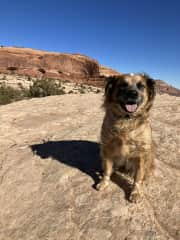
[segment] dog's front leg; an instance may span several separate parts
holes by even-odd
[[[144,178],[144,156],[140,156],[139,158],[135,159],[135,169],[134,182],[133,189],[130,196],[130,201],[135,202],[137,202],[140,197],[141,189],[142,182]]]
[[[108,186],[110,179],[113,169],[113,164],[112,160],[108,158],[105,158],[104,157],[102,166],[103,170],[103,176],[99,183],[98,185],[97,183],[96,189],[98,190],[102,190],[107,186]]]

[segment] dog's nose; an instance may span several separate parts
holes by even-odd
[[[138,92],[135,90],[129,90],[128,93],[128,97],[135,98],[139,97],[138,96]]]

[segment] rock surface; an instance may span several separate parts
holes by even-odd
[[[180,209],[180,107],[179,98],[166,95],[157,96],[152,115],[153,136],[157,146],[156,167],[154,174],[143,186],[144,194],[141,202],[136,204],[128,203],[126,196],[129,186],[122,175],[114,176],[110,185],[104,192],[98,192],[92,187],[97,180],[97,174],[100,170],[99,147],[99,134],[103,116],[102,103],[102,95],[90,93],[82,95],[63,95],[37,99],[25,100],[0,107],[0,141],[1,145],[0,152],[0,240],[83,240],[128,240],[132,239],[143,240],[151,240],[180,239],[180,227],[179,223]]]
[[[115,75],[119,75],[120,73],[119,72],[105,66],[101,66],[100,64],[99,68],[100,66],[100,71],[99,69],[100,75],[108,77],[109,76]]]
[[[87,77],[94,77],[99,76],[99,66],[98,62],[86,56],[78,54],[55,53],[51,52],[37,50],[26,48],[4,47],[0,47],[0,71],[7,73],[12,72],[18,74],[28,75],[34,77],[40,77],[42,76],[47,77],[58,78],[71,76],[71,77],[75,76]]]
[[[158,93],[163,94],[165,94],[163,93],[175,96],[180,96],[180,89],[178,89],[170,85],[169,85],[165,82],[161,80],[156,80],[156,88]]]

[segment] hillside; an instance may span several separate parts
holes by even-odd
[[[180,96],[180,89],[178,89],[170,85],[169,85],[165,82],[161,80],[156,80],[156,84],[157,92],[161,94],[165,94],[164,93],[175,96]]]
[[[107,67],[101,65],[95,60],[87,56],[80,54],[56,53],[25,48],[9,47],[1,47],[0,50],[0,83],[2,79],[7,78],[7,82],[12,81],[16,82],[17,78],[26,78],[27,76],[31,78],[50,78],[55,79],[66,80],[81,84],[86,84],[98,87],[103,87],[107,76],[121,74],[114,70]],[[180,96],[180,90],[168,85],[168,84],[163,81],[157,81],[157,89],[160,94],[165,93],[176,96]],[[11,80],[8,81],[9,75],[13,75],[14,77],[9,76]],[[23,83],[23,79],[19,81]],[[25,86],[27,85],[25,82]]]
[[[0,240],[7,240],[71,240],[128,240],[133,239],[158,240],[180,239],[179,219],[180,199],[180,164],[179,160],[180,150],[180,105],[179,98],[166,95],[158,95],[152,112],[153,137],[156,144],[155,174],[143,185],[144,195],[141,202],[137,204],[130,203],[125,199],[130,187],[124,176],[117,175],[113,177],[113,181],[108,189],[103,192],[98,192],[92,187],[97,180],[96,173],[100,171],[99,146],[99,134],[103,116],[102,103],[102,94],[89,93],[82,95],[65,95],[20,101],[4,106],[0,106],[0,138],[1,144],[0,153],[0,187],[1,191],[0,204]]]

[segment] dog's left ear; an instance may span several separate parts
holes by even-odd
[[[150,101],[151,100],[153,100],[156,94],[156,85],[155,80],[151,78],[148,76],[146,76],[146,80],[148,91]]]
[[[107,77],[106,80],[105,93],[106,97],[111,98],[113,91],[115,87],[116,81],[116,77],[114,76],[109,76],[111,77]]]

